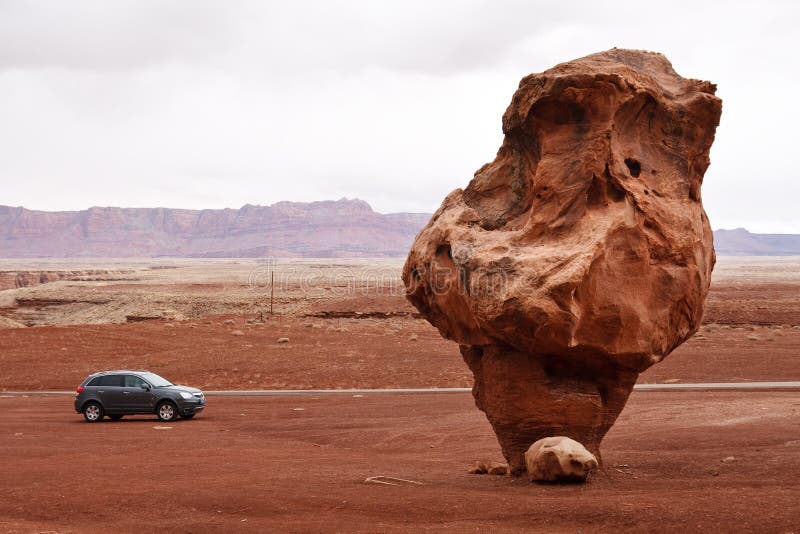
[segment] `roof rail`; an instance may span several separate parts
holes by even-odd
[[[118,369],[114,370],[109,370],[101,371],[91,374],[94,375],[98,374],[117,373],[141,372],[151,372],[149,371],[144,369]]]

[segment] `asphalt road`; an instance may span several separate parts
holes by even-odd
[[[346,394],[356,395],[377,394],[461,393],[471,392],[471,388],[408,388],[406,389],[326,389],[304,390],[213,390],[205,391],[206,396],[294,396]],[[698,383],[638,384],[634,386],[634,391],[648,392],[655,391],[711,391],[726,390],[745,391],[749,390],[766,391],[777,391],[800,390],[800,381],[791,381],[787,382],[744,382]],[[74,391],[57,390],[11,391],[0,390],[0,395],[74,395]]]

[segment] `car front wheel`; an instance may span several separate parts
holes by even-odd
[[[176,418],[177,414],[177,409],[174,403],[168,401],[164,401],[158,405],[156,412],[159,420],[164,422],[168,422],[172,421]]]
[[[83,409],[83,414],[86,421],[91,423],[98,422],[102,419],[104,415],[104,411],[101,405],[95,402],[90,402],[85,405]]]

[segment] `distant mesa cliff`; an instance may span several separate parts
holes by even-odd
[[[320,257],[405,257],[415,236],[432,216],[426,213],[379,214],[365,202],[354,198],[309,203],[279,202],[269,206],[246,205],[239,209],[195,210],[160,208],[133,208],[95,207],[80,211],[54,212],[36,211],[18,207],[0,206],[0,258],[93,257]],[[740,228],[735,230],[718,230],[714,232],[717,255],[800,255],[800,235],[782,234],[754,234]]]
[[[800,235],[794,234],[759,234],[751,233],[742,227],[732,230],[715,230],[714,235],[714,244],[717,255],[723,256],[727,255],[736,256],[779,256],[800,255]]]
[[[195,210],[160,208],[133,208],[95,207],[80,211],[58,212],[34,211],[19,207],[0,206],[0,258],[60,257],[385,257],[405,255],[419,229],[429,220],[430,214],[405,213],[383,214],[375,212],[365,201],[342,199],[309,203],[279,202],[269,206],[246,205],[239,209]]]

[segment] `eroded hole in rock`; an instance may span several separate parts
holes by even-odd
[[[452,259],[452,255],[450,246],[447,244],[442,244],[437,247],[437,248],[435,252],[436,256],[441,256],[445,254],[446,254],[449,259]]]
[[[630,158],[626,158],[624,161],[629,170],[632,177],[638,177],[641,172],[641,165],[636,159]]]

